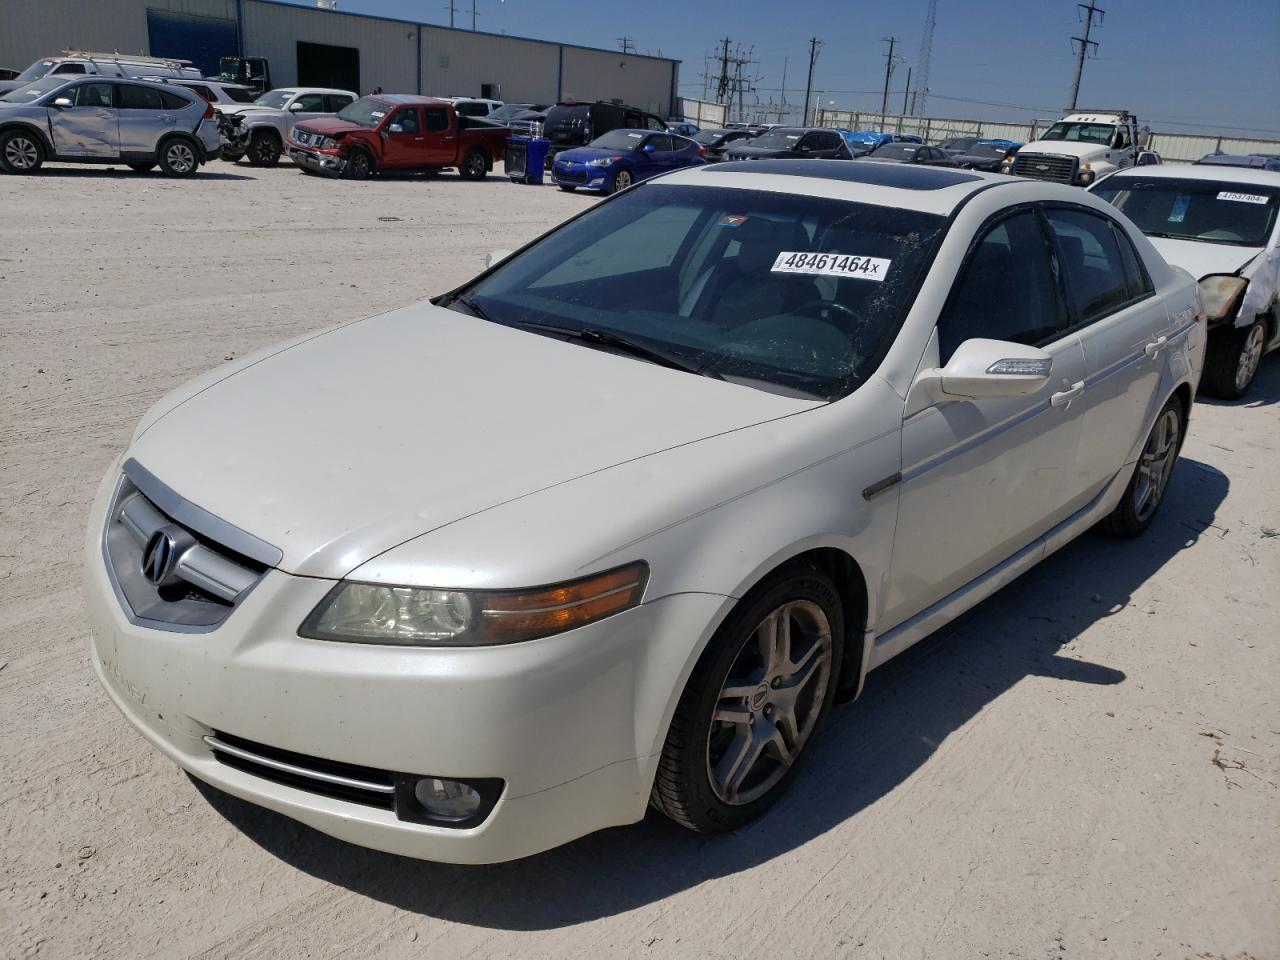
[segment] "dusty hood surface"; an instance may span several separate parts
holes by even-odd
[[[1148,239],[1169,264],[1185,269],[1198,280],[1209,274],[1233,274],[1252,261],[1262,252],[1262,248],[1198,241],[1191,241],[1150,236]]]
[[[283,550],[283,570],[318,577],[339,577],[400,542],[488,508],[621,462],[819,405],[702,377],[487,322],[423,303],[328,331],[215,381],[160,418],[140,434],[129,454],[186,499]]]

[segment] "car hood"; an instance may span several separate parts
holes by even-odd
[[[331,137],[349,134],[353,132],[364,131],[371,129],[336,117],[321,117],[300,121],[300,126],[307,131],[318,133]]]
[[[2,95],[12,91],[26,84],[26,82],[12,81],[0,81],[0,95]]]
[[[1092,157],[1105,155],[1109,148],[1103,145],[1077,142],[1078,141],[1035,141],[1026,144],[1019,149],[1018,153],[1069,156],[1076,157],[1083,160]]]
[[[560,152],[556,156],[556,161],[563,161],[571,163],[585,163],[593,159],[617,157],[623,157],[628,151],[604,149],[600,148],[582,147]]]
[[[220,376],[215,372],[170,396],[142,423],[129,454],[186,499],[282,550],[281,570],[301,575],[338,578],[393,546],[469,516],[616,465],[821,405],[816,401],[785,397],[506,327],[424,303],[342,326],[264,354]],[[564,516],[564,535],[572,536],[575,517]]]
[[[1166,238],[1152,236],[1148,238],[1169,264],[1185,269],[1198,280],[1209,274],[1235,274],[1262,252],[1263,247],[1250,247],[1227,244]]]
[[[970,164],[978,166],[998,167],[1004,160],[1004,156],[994,156],[990,154],[965,154],[951,153],[947,155],[949,159],[961,164]]]
[[[287,112],[280,109],[261,106],[253,104],[232,104],[218,104],[217,106],[222,112],[250,116],[256,115],[263,116],[282,116]]]

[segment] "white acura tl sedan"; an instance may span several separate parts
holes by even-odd
[[[1138,535],[1156,515],[1186,429],[1206,342],[1195,279],[1163,262],[1144,235],[1109,204],[1070,187],[966,172],[887,165],[760,161],[679,171],[598,204],[440,298],[307,336],[209,373],[157,403],[102,482],[88,526],[86,592],[97,672],[114,702],[147,739],[198,779],[352,842],[416,857],[469,863],[514,859],[644,815],[649,805],[697,831],[729,830],[760,814],[778,797],[835,700],[857,696],[868,673],[1098,522],[1119,535]]]

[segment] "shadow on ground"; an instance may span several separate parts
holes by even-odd
[[[875,672],[857,703],[837,707],[785,797],[763,819],[734,834],[707,838],[689,833],[652,812],[641,824],[596,833],[559,849],[523,861],[484,867],[462,867],[430,863],[370,851],[341,841],[195,782],[213,808],[271,854],[318,878],[407,911],[480,927],[525,930],[561,927],[631,910],[707,881],[758,865],[819,837],[888,794],[929,761],[939,745],[995,699],[1028,676],[1048,677],[1064,683],[1121,684],[1127,679],[1119,670],[1061,655],[1060,648],[1096,622],[1125,608],[1133,592],[1209,528],[1229,486],[1225,474],[1186,458],[1178,465],[1161,511],[1151,529],[1136,541],[1115,541],[1095,532],[1085,535],[963,617]]]
[[[57,177],[98,179],[111,178],[143,181],[150,180],[161,180],[178,183],[184,178],[167,176],[157,169],[145,172],[137,172],[127,169],[118,169],[107,166],[82,164],[52,167],[46,166],[30,176],[42,178]],[[212,170],[205,166],[191,176],[204,180],[237,181],[252,180],[257,178],[249,176]]]

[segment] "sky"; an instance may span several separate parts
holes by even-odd
[[[822,41],[813,80],[825,104],[840,109],[879,110],[882,96],[888,35],[902,38],[895,52],[903,57],[891,80],[890,110],[901,109],[908,68],[915,70],[927,0],[862,3],[851,0],[808,0],[802,3],[765,3],[760,0],[646,0],[642,3],[596,4],[558,0],[476,0],[478,29],[618,50],[626,36],[637,51],[681,59],[681,95],[702,96],[705,58],[720,48],[723,38],[752,55],[755,89],[745,100],[776,101],[782,96],[785,62],[787,102],[803,102],[810,36]],[[1280,139],[1280,0],[1095,0],[1107,13],[1090,37],[1099,43],[1095,58],[1086,61],[1079,99],[1080,106],[1126,108],[1159,132],[1208,133]],[[1075,0],[939,0],[926,113],[931,116],[1018,120],[1056,116],[1069,99],[1074,63],[1070,37],[1082,31]],[[448,25],[448,0],[338,0],[339,9]],[[455,0],[457,26],[470,27],[472,0]]]

